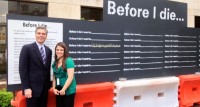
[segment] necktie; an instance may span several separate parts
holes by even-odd
[[[41,47],[40,50],[41,55],[43,63],[44,65],[45,63],[46,55],[45,55],[43,47]]]

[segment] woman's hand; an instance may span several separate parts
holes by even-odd
[[[59,95],[59,91],[57,89],[53,89],[53,91],[55,95]]]
[[[59,91],[60,95],[65,95],[65,89],[64,91],[63,89]]]

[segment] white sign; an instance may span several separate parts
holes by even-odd
[[[48,30],[48,34],[47,39],[45,42],[45,45],[52,49],[53,53],[52,54],[52,60],[54,60],[53,55],[54,57],[54,48],[57,43],[63,41],[63,24],[61,23],[43,22],[35,21],[17,20],[10,20],[9,18],[8,23],[8,85],[19,84],[21,83],[19,73],[19,57],[21,49],[23,45],[35,42],[35,27],[40,26],[46,26]],[[52,70],[51,73],[52,75]]]

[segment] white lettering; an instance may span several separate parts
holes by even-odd
[[[108,14],[111,14],[112,15],[116,13],[115,7],[116,5],[114,1],[108,1]]]
[[[139,8],[131,7],[132,8],[128,7],[131,5],[128,3],[126,3],[124,8],[124,6],[116,6],[116,3],[113,1],[108,1],[108,14],[111,15],[125,16],[129,16],[130,15],[132,17],[136,17],[141,18],[139,17],[147,18],[149,17],[149,13],[150,14],[148,9]]]

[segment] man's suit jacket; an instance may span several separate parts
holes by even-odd
[[[50,88],[51,84],[50,77],[50,70],[52,53],[51,49],[46,46],[45,45],[46,57],[46,61],[45,66],[42,62],[42,58],[38,47],[36,43],[34,42],[35,43],[28,44],[23,46],[20,54],[19,63],[19,71],[22,85],[22,89],[29,89],[29,87],[32,91],[32,97],[38,97],[41,95],[43,88],[45,92],[46,91]]]

